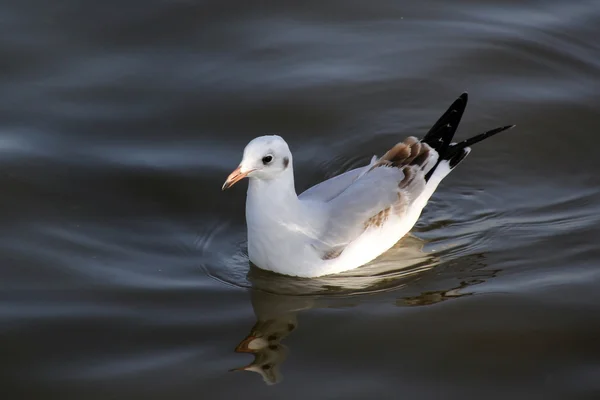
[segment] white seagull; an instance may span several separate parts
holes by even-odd
[[[245,177],[249,178],[246,205],[246,216],[248,240],[248,253],[250,261],[260,268],[282,274],[310,278],[339,273],[362,266],[388,250],[411,230],[438,184],[469,154],[471,145],[515,126],[511,125],[494,129],[457,143],[451,142],[466,107],[468,96],[464,92],[440,118],[421,140],[411,136],[394,146],[380,158],[374,157],[368,165],[354,169],[320,183],[297,195],[295,190],[292,155],[286,142],[278,135],[256,137],[245,147],[241,164],[227,177],[222,189],[227,189]]]

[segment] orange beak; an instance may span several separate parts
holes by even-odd
[[[248,177],[246,176],[254,170],[252,170],[242,173],[241,170],[241,166],[238,166],[227,178],[225,182],[222,187],[222,190],[225,190],[229,188],[242,179],[246,177]]]

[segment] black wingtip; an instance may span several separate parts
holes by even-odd
[[[442,155],[442,159],[450,159],[459,153],[464,149],[473,145],[481,141],[504,131],[510,130],[517,125],[506,125],[508,126],[499,127],[485,132],[465,140],[461,142],[451,144],[446,152]],[[459,163],[455,163],[456,166]],[[464,158],[464,156],[460,159]]]
[[[453,156],[449,158],[449,164],[451,169],[455,168],[470,152],[470,149],[463,149],[453,154]]]
[[[490,130],[458,143],[451,143],[451,142],[461,120],[468,102],[468,93],[465,91],[456,99],[441,117],[440,117],[423,138],[422,142],[426,143],[439,153],[440,157],[437,164],[427,173],[425,179],[429,180],[441,160],[450,160],[451,169],[457,165],[469,154],[470,150],[466,148],[485,139],[507,130],[514,128],[516,125],[508,125]]]
[[[449,146],[461,120],[467,105],[468,99],[468,95],[465,91],[455,100],[435,123],[423,138],[422,142],[429,144],[434,149],[440,153],[443,153]]]
[[[508,126],[499,127],[485,132],[468,139],[462,142],[460,142],[453,146],[458,146],[458,148],[462,148],[470,146],[490,137],[502,132],[513,128],[517,125],[506,125]]]

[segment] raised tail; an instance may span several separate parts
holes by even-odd
[[[499,127],[485,132],[460,142],[456,143],[451,143],[441,158],[443,160],[449,160],[451,169],[455,167],[467,156],[470,151],[470,146],[494,135],[504,131],[515,127],[517,125],[506,125],[508,126]]]
[[[493,129],[457,143],[453,143],[452,140],[460,122],[468,101],[468,93],[463,93],[436,122],[421,141],[427,144],[439,153],[439,158],[437,164],[426,174],[425,179],[428,181],[442,161],[448,161],[450,169],[454,168],[470,153],[470,146],[496,134],[514,127],[516,125],[509,125]]]
[[[455,100],[447,110],[436,122],[430,129],[422,140],[422,142],[426,143],[439,153],[443,155],[449,146],[461,120],[468,101],[468,93],[464,93]]]

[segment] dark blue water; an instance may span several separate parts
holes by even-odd
[[[600,160],[597,143],[600,131],[600,3],[596,1],[345,1],[263,2],[170,0],[102,2],[15,0],[0,4],[0,338],[0,384],[4,399],[305,399],[592,399],[600,397]],[[298,191],[368,160],[409,135],[422,136],[453,99],[466,89],[471,100],[457,137],[461,139],[495,126],[516,123],[518,128],[480,144],[437,191],[411,235],[373,265],[339,276],[309,281],[277,276],[249,267],[245,249],[245,182],[224,193],[219,189],[250,139],[268,133],[282,134],[293,150]]]

